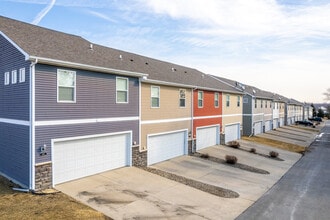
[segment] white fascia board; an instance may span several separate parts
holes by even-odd
[[[147,79],[142,79],[141,82],[144,83],[153,84],[164,85],[169,86],[189,88],[196,88],[196,86],[184,84],[170,82],[157,80]]]
[[[123,76],[142,77],[146,77],[149,75],[148,74],[123,70],[114,69],[110,68],[96,66],[85,64],[77,63],[66,61],[53,59],[40,57],[34,56],[29,56],[29,60],[34,61],[38,60],[38,63],[46,64],[64,67],[81,69],[93,71],[98,72],[102,72],[106,73],[122,75]]]
[[[6,35],[1,31],[0,30],[0,35],[1,35],[8,41],[19,51],[25,56],[25,60],[28,60],[29,58],[29,57],[28,53],[27,53],[13,41]]]

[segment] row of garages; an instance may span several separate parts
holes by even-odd
[[[53,185],[91,175],[109,170],[132,165],[132,136],[131,132],[123,132],[93,136],[88,136],[54,140],[52,150]],[[147,140],[148,144],[147,157],[147,164],[150,165],[179,156],[184,155],[188,153],[188,129],[178,130],[165,133],[155,134],[148,135]],[[196,130],[196,150],[200,150],[206,147],[220,144],[220,125],[211,125],[213,126],[198,127]],[[226,137],[226,141],[236,140],[240,138],[240,124],[225,125]]]

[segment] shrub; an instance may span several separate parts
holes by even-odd
[[[279,153],[275,151],[270,151],[269,153],[270,157],[275,158],[277,158],[279,155]]]
[[[237,157],[232,155],[226,155],[225,158],[226,162],[230,164],[236,164],[237,162]]]
[[[250,148],[250,152],[252,153],[256,153],[256,149],[254,148]]]
[[[206,152],[206,154],[201,154],[200,157],[203,158],[209,158],[209,156]]]
[[[227,143],[229,144],[228,145],[231,147],[235,148],[239,148],[240,146],[239,142],[237,141],[231,141]]]

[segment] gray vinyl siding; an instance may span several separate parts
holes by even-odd
[[[29,126],[16,125],[5,123],[0,123],[0,172],[6,175],[26,187],[29,185]]]
[[[22,120],[29,121],[29,67],[30,62],[25,60],[25,56],[16,48],[1,35],[0,36],[0,99],[0,118]],[[21,83],[19,81],[19,69],[25,67],[25,82]],[[11,81],[11,73],[14,69],[17,71],[17,83],[12,85]],[[5,72],[10,72],[10,81],[9,85],[4,85],[4,76]]]
[[[135,121],[115,122],[92,123],[84,124],[69,125],[53,126],[37,126],[35,130],[36,131],[35,135],[36,157],[36,163],[46,162],[51,160],[51,140],[53,139],[73,137],[91,135],[99,134],[112,133],[126,131],[132,131],[132,141],[139,143],[139,121],[135,119]],[[40,147],[46,144],[47,146],[47,155],[40,156]]]
[[[249,95],[244,95],[242,100],[247,99],[247,102],[244,102],[243,100],[243,134],[244,136],[248,136],[252,134],[252,115],[253,111],[252,108],[254,108],[254,105],[252,97]]]
[[[129,79],[129,103],[116,103],[116,75],[92,72],[44,65],[37,65],[36,70],[36,121],[56,120],[102,118],[139,116],[139,83],[138,78],[125,77]],[[76,71],[76,103],[63,103],[57,102],[57,68]]]

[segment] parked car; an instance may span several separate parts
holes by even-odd
[[[308,118],[308,120],[313,121],[322,122],[322,118],[320,117],[314,117],[312,118]]]
[[[312,126],[315,127],[314,123],[308,120],[298,120],[300,121],[296,121],[295,124],[298,125]]]

